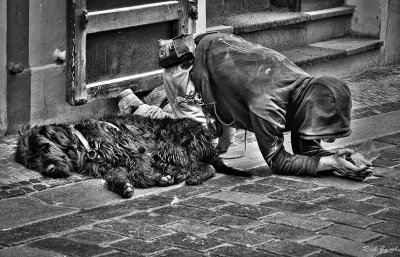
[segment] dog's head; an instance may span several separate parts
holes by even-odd
[[[20,126],[18,130],[19,136],[15,156],[15,161],[22,164],[29,169],[37,171],[46,176],[55,177],[67,177],[73,169],[73,164],[69,155],[74,153],[73,148],[76,147],[69,134],[67,127],[54,125],[32,126],[26,125],[28,126]]]

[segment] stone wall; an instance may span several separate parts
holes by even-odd
[[[6,67],[7,57],[6,52],[7,18],[7,5],[6,0],[0,0],[0,136],[7,128],[7,89],[6,84],[7,86]]]
[[[382,0],[384,3],[383,7],[387,7],[387,9],[382,7],[383,12],[387,12],[387,16],[386,23],[382,26],[381,33],[381,38],[385,40],[384,52],[385,60],[385,64],[389,64],[396,63],[400,62],[400,4],[400,0]]]
[[[57,64],[54,59],[53,55],[56,50],[65,51],[67,43],[66,39],[67,35],[66,28],[66,0],[51,1],[41,0],[30,0],[29,10],[30,15],[29,30],[30,34],[29,47],[29,59],[31,66],[31,123],[42,123],[69,122],[85,118],[97,117],[108,113],[112,113],[116,111],[114,100],[102,101],[98,101],[77,107],[69,105],[66,101],[66,75],[67,68],[65,64]]]
[[[384,41],[384,45],[382,48],[382,57],[381,61],[382,65],[387,65],[400,61],[400,41],[398,40],[400,37],[400,1],[396,0],[346,0],[346,4],[356,6],[355,12],[352,19],[351,29],[353,35],[369,36],[379,38]]]
[[[353,14],[351,26],[352,30],[352,34],[357,35],[365,36],[369,36],[379,38],[382,19],[380,1],[374,0],[347,0],[345,4],[356,6],[354,14]]]
[[[7,87],[8,97],[7,101],[8,111],[8,130],[13,133],[20,123],[29,123],[33,124],[44,123],[73,122],[80,119],[98,117],[105,114],[116,112],[116,105],[113,99],[91,103],[76,107],[69,105],[66,101],[66,75],[67,68],[65,64],[56,63],[53,54],[57,49],[61,51],[66,50],[66,0],[49,1],[43,0],[8,0],[8,34],[7,43],[11,45],[20,42],[17,47],[8,47],[9,61],[21,62],[25,68],[22,73],[14,75],[8,75]],[[19,17],[15,13],[20,13],[23,18]]]

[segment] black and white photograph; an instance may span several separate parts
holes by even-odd
[[[0,257],[227,257],[344,257],[400,256],[400,0],[0,0]]]

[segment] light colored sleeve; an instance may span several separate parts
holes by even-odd
[[[163,75],[165,90],[168,100],[171,106],[172,111],[176,118],[180,119],[187,118],[200,122],[203,126],[207,126],[206,119],[201,106],[192,101],[188,100],[192,96],[195,94],[195,88],[190,78],[190,72],[192,69],[192,65],[186,69],[182,68],[180,64],[166,69],[164,69]]]

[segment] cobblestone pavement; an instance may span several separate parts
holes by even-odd
[[[246,178],[223,176],[216,177],[199,186],[191,187],[182,185],[164,189],[164,191],[133,199],[123,200],[111,194],[106,194],[104,187],[86,194],[86,189],[96,180],[77,175],[66,179],[53,179],[45,178],[14,163],[11,157],[16,137],[10,136],[0,139],[0,240],[0,256],[212,256],[396,256],[400,256],[400,132],[373,138],[380,149],[380,157],[373,163],[375,167],[374,177],[363,182],[354,181],[331,177],[318,178],[302,177],[285,177],[268,174]],[[372,71],[347,79],[351,85],[354,101],[353,119],[358,119],[400,110],[400,65]],[[236,137],[235,146],[243,143],[244,134],[240,130]],[[254,136],[250,133],[247,140],[254,142]]]

